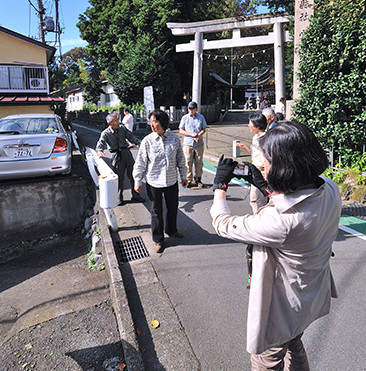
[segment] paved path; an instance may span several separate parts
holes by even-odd
[[[178,220],[179,228],[186,236],[183,240],[167,239],[167,248],[160,256],[153,251],[150,232],[150,216],[146,204],[129,204],[115,209],[120,229],[112,238],[121,241],[140,235],[150,255],[148,258],[132,261],[120,266],[139,343],[146,369],[169,370],[250,370],[249,354],[245,352],[246,340],[246,316],[248,297],[246,286],[246,267],[244,257],[244,245],[217,236],[212,227],[209,212],[212,202],[212,189],[192,190],[180,188],[180,200]],[[341,230],[334,245],[335,256],[331,262],[340,298],[332,301],[331,314],[317,321],[305,332],[304,341],[308,354],[311,369],[316,371],[343,370],[366,370],[364,353],[365,343],[364,331],[366,324],[364,310],[366,303],[366,289],[363,282],[366,272],[366,240]],[[231,157],[231,144],[233,139],[240,139],[249,144],[250,138],[246,126],[212,125],[209,130],[207,154],[210,161],[221,153]],[[228,197],[229,205],[233,214],[250,213],[248,189],[238,184],[229,186]],[[204,172],[203,183],[212,184],[213,176],[209,170]],[[156,318],[160,323],[160,327],[154,330],[149,323]],[[126,190],[125,199],[129,199],[130,191]]]

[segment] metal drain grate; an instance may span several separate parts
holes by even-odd
[[[147,251],[142,239],[139,235],[138,237],[135,237],[120,241],[118,241],[117,248],[116,246],[120,262],[124,263],[127,262],[140,259],[149,256],[148,251]]]

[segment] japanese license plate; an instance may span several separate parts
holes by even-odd
[[[29,148],[16,148],[14,151],[14,158],[31,157],[32,157],[32,150]]]

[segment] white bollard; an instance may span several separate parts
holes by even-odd
[[[233,158],[239,157],[240,155],[240,148],[235,145],[241,141],[237,140],[233,140],[233,147],[232,151],[233,155]]]

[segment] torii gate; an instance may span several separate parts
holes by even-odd
[[[202,70],[203,50],[208,50],[226,48],[261,45],[274,44],[275,87],[276,104],[281,97],[285,97],[284,69],[283,46],[284,42],[290,41],[289,32],[283,32],[281,25],[290,21],[288,15],[280,15],[276,16],[270,13],[262,15],[250,15],[239,18],[229,18],[199,22],[183,23],[167,23],[167,27],[172,30],[172,34],[177,36],[192,35],[196,37],[187,44],[180,44],[176,45],[176,52],[194,51],[193,66],[192,99],[200,106],[201,102]],[[267,35],[248,37],[241,37],[240,29],[273,25],[273,31]],[[204,33],[220,32],[232,30],[232,39],[215,40],[209,41],[203,38]]]

